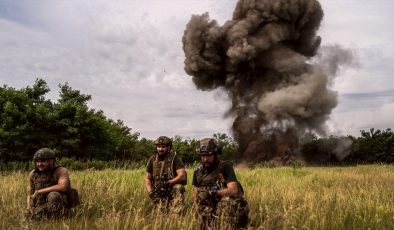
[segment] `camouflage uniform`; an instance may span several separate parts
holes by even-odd
[[[239,193],[235,196],[221,197],[214,196],[202,201],[197,198],[197,217],[202,226],[202,229],[215,226],[221,229],[238,229],[241,227],[246,227],[248,219],[248,214],[249,210],[247,202],[243,197],[243,188],[237,180],[238,188]],[[194,173],[193,184],[199,193],[205,190],[226,188],[227,181],[225,181],[226,176],[223,169],[227,167],[232,167],[231,162],[218,161],[215,169],[211,171],[205,170],[201,164],[196,169]]]
[[[34,197],[30,197],[30,217],[34,219],[41,218],[41,217],[54,218],[59,217],[67,213],[69,207],[69,203],[67,194],[68,192],[51,192],[47,194],[40,194]],[[31,173],[30,180],[31,186],[33,193],[37,190],[55,185],[57,182],[58,178],[56,178],[55,173],[58,170],[67,170],[60,166],[55,166],[54,168],[41,172],[37,170],[33,170]]]
[[[200,229],[207,229],[211,228],[220,229],[234,229],[245,228],[248,223],[248,218],[249,208],[247,203],[243,196],[244,192],[241,184],[237,181],[233,167],[231,163],[226,161],[222,161],[216,158],[212,166],[206,168],[200,163],[194,171],[192,184],[197,191],[197,208],[196,217],[200,224]],[[212,195],[202,200],[199,195],[201,193],[214,190],[215,191],[226,188],[228,182],[236,182],[238,187],[238,194],[231,196],[221,197],[217,195]],[[211,154],[216,154],[221,151],[215,147],[208,147],[208,151],[210,148],[214,150]],[[204,154],[210,155],[206,152]]]
[[[157,153],[148,160],[147,171],[149,173],[152,175],[151,184],[152,182],[152,197],[151,197],[157,211],[162,214],[180,215],[184,208],[184,194],[185,190],[184,185],[186,184],[186,180],[181,184],[177,184],[172,186],[165,183],[177,176],[176,170],[184,167],[184,165],[180,158],[177,156],[175,152],[170,151],[163,156],[161,156]],[[158,140],[160,140],[161,136]]]
[[[78,192],[74,189],[72,189],[70,183],[68,185],[65,192],[54,191],[47,193],[42,193],[34,195],[36,191],[56,185],[61,178],[65,179],[69,181],[69,174],[67,169],[61,166],[48,166],[50,167],[42,171],[36,168],[30,172],[29,177],[30,184],[29,189],[30,201],[29,199],[30,206],[26,214],[26,218],[36,219],[44,217],[51,218],[55,218],[60,217],[67,213],[70,208],[79,204],[79,199]],[[38,160],[45,160],[56,159],[53,151],[47,148],[42,148],[35,153],[33,159],[37,165]]]

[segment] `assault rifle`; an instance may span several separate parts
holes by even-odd
[[[157,180],[154,181],[153,189],[152,190],[152,194],[154,198],[155,199],[164,198],[169,196],[171,191],[172,187],[169,182],[167,174],[165,174]]]
[[[217,181],[216,182],[214,185],[209,186],[205,186],[197,187],[197,189],[199,192],[202,191],[215,191],[220,190],[225,188],[225,187],[224,183]]]
[[[218,181],[217,180],[215,184],[211,186],[207,186],[197,187],[198,195],[200,204],[206,204],[208,205],[212,203],[213,202],[218,200],[217,193],[217,191],[222,189],[225,188],[224,184]]]

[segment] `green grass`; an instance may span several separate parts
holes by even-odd
[[[247,169],[237,168],[236,173],[244,188],[246,198],[250,206],[250,229],[394,229],[394,166],[382,165],[371,165],[369,166],[347,167],[262,168]],[[167,218],[157,217],[152,211],[152,206],[144,188],[144,169],[130,170],[112,170],[108,169],[101,171],[71,171],[72,185],[79,190],[83,202],[72,213],[72,217],[56,221],[40,221],[28,222],[23,219],[23,212],[26,204],[25,197],[27,185],[27,172],[3,173],[0,177],[0,229],[197,229],[191,195],[191,179],[192,171],[188,169],[189,183],[186,188],[186,214],[180,218]]]

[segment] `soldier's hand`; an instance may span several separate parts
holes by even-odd
[[[155,193],[151,191],[150,193],[149,191],[149,196],[151,200],[155,200],[156,198]]]
[[[203,191],[198,194],[200,202],[208,201],[209,199],[213,199],[217,197],[217,191],[219,191],[215,188],[213,188],[210,190]]]
[[[200,202],[204,202],[208,200],[211,196],[212,195],[208,192],[210,191],[201,191],[201,193],[200,191],[198,195],[199,201]]]
[[[218,191],[219,190],[215,187],[214,188],[210,188],[212,189],[208,192],[212,195],[210,196],[216,196]]]
[[[33,200],[38,198],[38,197],[40,194],[39,195],[38,190],[36,190],[32,196],[31,194],[31,197]]]
[[[170,182],[168,181],[159,181],[157,187],[162,190],[165,190],[170,187]]]

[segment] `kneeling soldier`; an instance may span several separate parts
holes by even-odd
[[[171,151],[172,145],[171,139],[165,136],[161,136],[155,141],[156,149],[156,153],[149,158],[146,171],[145,186],[149,195],[160,214],[165,214],[180,215],[183,209],[184,203],[184,194],[185,190],[184,185],[186,185],[187,177],[185,167],[181,159],[177,156],[175,152]]]
[[[201,162],[194,171],[192,183],[194,187],[193,191],[195,200],[197,204],[197,211],[196,216],[200,224],[200,229],[208,229],[212,228],[219,229],[239,229],[247,226],[249,209],[247,203],[243,197],[243,189],[241,185],[237,180],[232,164],[230,162],[219,160],[218,156],[221,152],[220,146],[211,138],[207,138],[200,141],[199,147],[197,151],[201,158]]]
[[[29,177],[29,184],[27,194],[27,210],[28,208],[27,217],[29,218],[36,219],[44,217],[49,218],[57,218],[63,216],[72,207],[76,205],[75,200],[79,198],[74,197],[77,190],[71,188],[68,169],[55,164],[55,156],[53,151],[47,148],[42,148],[35,152],[33,159],[35,163],[35,169],[30,172]]]

